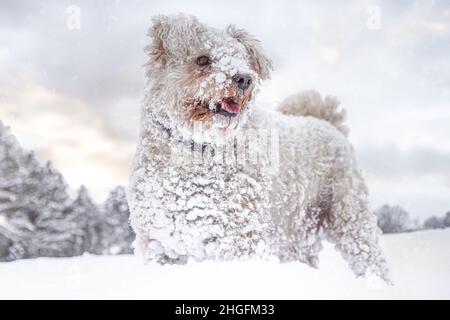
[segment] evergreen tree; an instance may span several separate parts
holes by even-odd
[[[447,212],[445,217],[444,220],[444,226],[446,227],[450,227],[450,211],[448,212]]]
[[[43,256],[56,257],[81,255],[85,252],[97,254],[120,254],[132,252],[131,245],[134,235],[128,223],[129,214],[124,187],[118,187],[112,192],[100,210],[92,200],[85,186],[80,187],[76,198],[72,202],[67,191],[67,186],[62,176],[49,162],[42,166],[32,152],[25,152],[7,128],[0,121],[0,261],[8,261],[23,258],[30,258]]]
[[[134,239],[134,234],[129,223],[129,210],[127,202],[125,189],[123,187],[119,186],[112,191],[102,207],[102,217],[105,224],[101,234],[103,254],[128,254],[133,252],[131,246]]]
[[[41,165],[33,153],[24,151],[6,127],[0,121],[0,216],[2,223],[0,223],[0,232],[5,240],[0,242],[2,246],[0,250],[3,254],[3,260],[10,260],[42,256],[58,256],[71,254],[72,248],[72,234],[68,232],[66,221],[68,217],[64,214],[64,210],[69,200],[66,183],[59,172],[53,168],[51,164]]]
[[[77,213],[75,216],[86,218],[84,222],[80,221],[77,225],[84,225],[86,238],[85,241],[85,251],[90,253],[99,255],[106,254],[117,254],[132,253],[131,246],[131,242],[133,241],[134,235],[128,223],[129,214],[124,187],[118,187],[112,191],[110,195],[100,210],[99,210],[90,197],[86,188],[83,185],[79,190],[77,198],[70,206],[70,210]]]
[[[77,253],[79,255],[89,250],[93,242],[96,242],[96,236],[94,231],[95,227],[90,217],[94,217],[98,215],[98,210],[88,193],[87,189],[83,186],[81,186],[78,191],[77,196],[74,201],[67,205],[64,210],[64,216],[71,218],[66,220],[67,226],[66,232],[69,232],[74,235],[73,243],[74,249]]]

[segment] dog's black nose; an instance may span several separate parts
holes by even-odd
[[[236,74],[232,79],[237,85],[238,87],[244,91],[249,88],[252,82],[252,80],[251,76],[243,74]]]

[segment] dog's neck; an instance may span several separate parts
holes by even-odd
[[[210,144],[205,142],[203,143],[199,143],[195,141],[191,138],[186,139],[180,136],[173,135],[174,130],[170,127],[167,126],[163,123],[154,117],[151,117],[151,121],[154,128],[164,133],[167,137],[169,143],[173,143],[178,145],[182,145],[194,152],[194,151],[198,151],[202,153],[209,147],[214,150]]]

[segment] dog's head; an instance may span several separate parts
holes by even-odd
[[[265,55],[259,41],[243,30],[230,25],[224,30],[213,29],[198,21],[195,17],[180,14],[173,16],[159,16],[154,18],[148,34],[154,39],[146,49],[150,57],[147,67],[147,72],[151,87],[151,111],[163,125],[177,132],[183,136],[192,133],[192,127],[201,127],[203,134],[202,139],[207,142],[227,139],[234,136],[236,132],[245,122],[258,86],[261,80],[269,78],[272,65],[270,60]]]

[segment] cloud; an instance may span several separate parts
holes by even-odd
[[[450,187],[450,151],[444,151],[428,147],[417,147],[406,150],[401,150],[398,146],[391,144],[383,145],[368,145],[360,148],[358,152],[360,160],[366,171],[390,181],[400,179],[400,177],[415,177],[430,176],[434,177]]]
[[[6,123],[12,126],[12,130],[24,147],[30,150],[34,150],[41,161],[52,160],[56,167],[61,170],[69,184],[74,188],[84,184],[89,186],[94,195],[98,198],[104,197],[109,189],[116,184],[123,184],[127,182],[131,164],[132,156],[135,146],[134,141],[123,139],[110,135],[104,127],[103,119],[97,116],[94,108],[83,101],[78,100],[34,83],[22,85],[27,88],[25,95],[22,90],[12,89],[5,92],[6,98],[0,110],[0,118]]]

